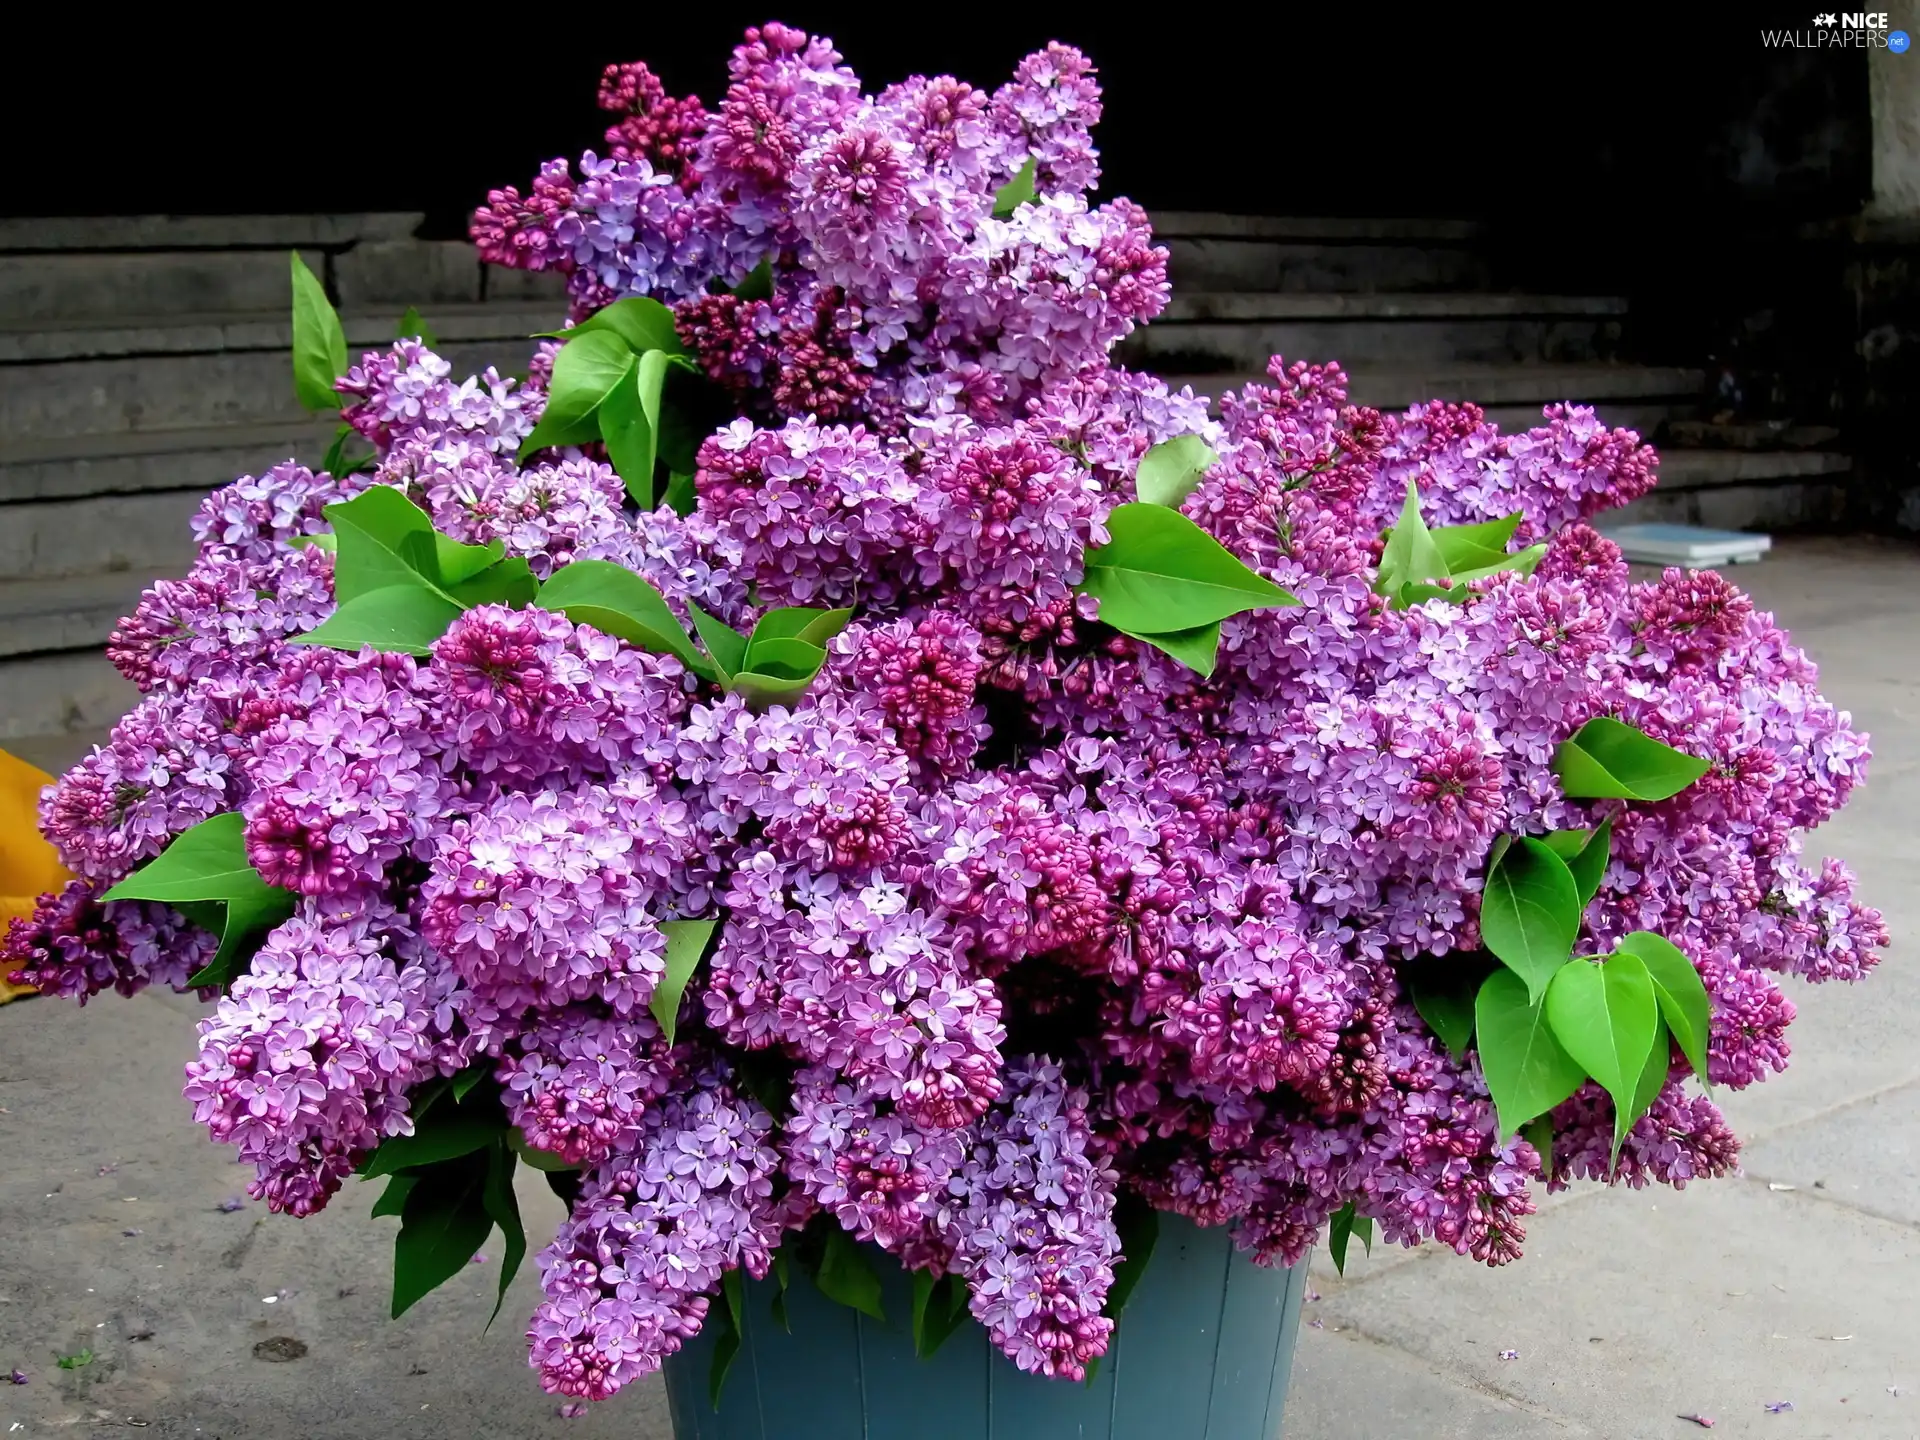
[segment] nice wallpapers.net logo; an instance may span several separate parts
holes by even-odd
[[[1911,47],[1911,38],[1905,30],[1890,28],[1887,12],[1822,12],[1814,15],[1809,28],[1761,30],[1762,44],[1768,48],[1819,49],[1878,49],[1901,55]]]

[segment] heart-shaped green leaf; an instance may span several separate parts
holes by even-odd
[[[502,1235],[502,1253],[496,1290],[496,1302],[488,1320],[488,1329],[498,1317],[508,1289],[527,1251],[526,1237],[512,1181],[516,1155],[502,1139],[496,1139],[488,1150],[488,1170],[481,1197],[483,1208]]]
[[[360,1171],[361,1179],[372,1179],[404,1170],[421,1168],[479,1151],[504,1138],[509,1125],[499,1103],[489,1095],[463,1104],[439,1104],[414,1115],[413,1134],[387,1136],[362,1165]]]
[[[391,1315],[395,1318],[469,1264],[494,1227],[485,1199],[490,1157],[482,1151],[424,1169],[405,1197],[401,1230],[396,1238]]]
[[[1660,1033],[1659,1009],[1647,966],[1633,953],[1619,952],[1601,962],[1582,960],[1563,966],[1555,975],[1546,995],[1545,1011],[1554,1036],[1566,1052],[1613,1097],[1616,1108],[1615,1157],[1634,1116],[1633,1108],[1649,1053]]]
[[[772,299],[774,292],[774,278],[770,259],[763,258],[731,292],[739,299],[745,301],[763,301]]]
[[[693,602],[687,601],[687,607],[697,633],[722,683],[730,686],[733,677],[743,666],[748,643],[747,638],[706,612]]]
[[[463,583],[502,561],[504,546],[498,539],[487,545],[465,545],[435,531],[427,514],[394,487],[377,484],[351,500],[327,506],[324,513],[335,535],[334,589],[337,599],[343,604],[371,592],[399,585],[420,586],[451,602],[454,598],[448,587]]]
[[[654,478],[660,435],[662,389],[668,362],[666,353],[655,348],[640,355],[631,370],[607,393],[598,410],[598,423],[611,460],[628,493],[642,511],[655,509]]]
[[[635,365],[635,358],[625,341],[611,330],[587,330],[568,341],[555,355],[546,406],[532,433],[520,444],[519,457],[522,461],[541,449],[583,444],[600,436],[595,413],[605,398]]]
[[[448,593],[464,608],[487,604],[499,604],[520,609],[531,603],[539,591],[540,583],[524,557],[514,556],[502,560],[447,588]]]
[[[1607,817],[1596,830],[1569,830],[1552,832],[1543,837],[1543,842],[1565,861],[1574,878],[1582,913],[1600,888],[1610,857],[1611,831],[1611,817]]]
[[[1710,763],[1677,750],[1614,718],[1594,717],[1557,749],[1553,765],[1568,798],[1610,798],[1656,802],[1680,793],[1706,773]]]
[[[1531,575],[1545,554],[1547,546],[1538,544],[1493,562],[1477,567],[1453,571],[1450,577],[1453,589],[1465,600],[1464,587],[1470,582],[1503,572],[1512,571],[1524,577]]]
[[[819,646],[797,639],[777,636],[761,637],[757,633],[749,642],[744,662],[748,670],[763,673],[771,677],[807,681],[814,676],[825,662],[825,651]]]
[[[819,1266],[813,1277],[817,1286],[826,1297],[884,1322],[880,1281],[865,1253],[844,1230],[835,1227],[826,1232],[824,1249]]]
[[[322,285],[297,252],[291,253],[293,356],[294,386],[301,404],[311,411],[339,410],[341,401],[333,386],[348,369],[348,350],[341,322]]]
[[[1147,450],[1138,465],[1135,478],[1137,498],[1142,502],[1177,508],[1197,486],[1218,457],[1200,436],[1188,434],[1171,437]]]
[[[1330,1217],[1328,1247],[1330,1257],[1335,1264],[1337,1272],[1343,1275],[1350,1239],[1358,1236],[1370,1256],[1373,1231],[1372,1218],[1358,1215],[1354,1202],[1349,1201]]]
[[[461,614],[461,607],[440,592],[420,584],[399,584],[364,593],[339,606],[317,629],[294,638],[289,643],[321,646],[356,653],[366,645],[378,651],[428,656],[432,646]]]
[[[1099,601],[1101,620],[1136,637],[1199,629],[1248,610],[1298,604],[1294,597],[1248,568],[1205,531],[1174,509],[1135,501],[1115,508],[1108,517],[1109,543],[1086,552],[1085,577],[1078,589]]]
[[[221,935],[214,959],[188,979],[191,986],[226,986],[240,975],[263,937],[293,913],[298,898],[292,892],[267,884],[246,856],[243,817],[236,811],[211,817],[176,836],[162,853],[106,891],[101,901],[142,900],[176,907],[194,923]]]
[[[1615,949],[1636,955],[1649,972],[1661,1014],[1686,1059],[1703,1084],[1711,1088],[1708,1071],[1711,1011],[1711,1001],[1694,963],[1666,938],[1650,931],[1634,931],[1620,940]]]
[[[1003,220],[1011,217],[1020,206],[1033,202],[1037,194],[1035,183],[1036,161],[1030,155],[1011,179],[996,191],[992,212],[994,218]]]
[[[746,651],[747,665],[752,665],[757,646],[767,639],[787,638],[822,647],[850,623],[853,612],[850,607],[828,610],[806,607],[780,607],[768,611],[754,626]]]
[[[1522,836],[1507,848],[1489,868],[1482,895],[1480,925],[1485,946],[1524,980],[1533,999],[1543,996],[1556,972],[1570,960],[1582,913],[1576,885],[1566,863],[1540,840]]]
[[[430,348],[438,344],[437,335],[421,316],[416,307],[409,306],[398,323],[395,334],[398,339],[417,339],[422,344]]]
[[[611,562],[589,560],[575,562],[556,571],[541,587],[533,602],[538,607],[562,613],[578,624],[586,624],[651,652],[675,655],[696,674],[710,677],[714,673],[706,658],[696,650],[683,627],[656,588],[635,573]]]
[[[1497,963],[1484,952],[1422,957],[1404,971],[1404,981],[1418,1013],[1457,1061],[1464,1056],[1473,1039],[1476,1000],[1481,984]]]
[[[1500,1135],[1506,1136],[1568,1099],[1587,1078],[1587,1072],[1559,1045],[1550,1028],[1542,1005],[1531,1002],[1524,981],[1504,967],[1491,973],[1481,987],[1475,1006],[1475,1029],[1483,1076],[1496,1106]]]
[[[666,939],[665,972],[657,983],[648,1006],[670,1047],[675,1041],[678,1015],[687,986],[707,947],[709,941],[720,922],[716,919],[663,921],[660,928]]]
[[[964,1280],[950,1272],[937,1279],[923,1269],[912,1273],[912,1333],[916,1353],[921,1359],[930,1358],[963,1323],[968,1313],[968,1294]]]
[[[1410,479],[1401,514],[1388,534],[1377,572],[1375,591],[1388,595],[1399,595],[1405,585],[1448,578],[1450,573],[1443,555],[1422,517],[1417,487]],[[1401,604],[1416,603],[1403,598]]]
[[[654,349],[673,356],[685,353],[677,331],[673,311],[652,297],[629,297],[609,304],[569,330],[544,333],[536,338],[570,339],[584,333],[607,331],[619,337],[635,355]]]
[[[1523,516],[1517,512],[1501,519],[1475,524],[1440,527],[1430,531],[1433,542],[1447,568],[1447,574],[1456,576],[1465,571],[1498,564],[1508,558],[1507,547]]]
[[[1145,634],[1123,629],[1131,638],[1156,648],[1206,679],[1211,676],[1216,665],[1220,635],[1220,623],[1216,621],[1192,629],[1156,634]]]

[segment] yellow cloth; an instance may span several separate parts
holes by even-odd
[[[53,782],[51,776],[0,749],[0,935],[15,917],[31,917],[39,893],[63,886],[71,877],[60,863],[54,847],[39,834],[37,802],[43,787]],[[35,992],[31,988],[11,985],[0,970],[0,1004]]]

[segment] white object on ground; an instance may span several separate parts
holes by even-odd
[[[1681,566],[1688,569],[1756,562],[1771,548],[1771,536],[1669,523],[1637,523],[1601,531],[1620,546],[1626,559],[1632,562]]]

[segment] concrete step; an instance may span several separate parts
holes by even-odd
[[[1490,421],[1505,431],[1526,430],[1542,422],[1542,406],[1563,401],[1593,405],[1607,424],[1631,429],[1652,439],[1670,421],[1692,413],[1705,378],[1700,371],[1682,368],[1604,364],[1538,364],[1524,365],[1358,366],[1348,373],[1352,400],[1393,413],[1430,400],[1480,403]],[[1215,396],[1253,384],[1271,384],[1264,372],[1163,376],[1171,387],[1190,386],[1196,394]]]
[[[1169,271],[1176,297],[1198,292],[1251,292],[1315,293],[1468,290],[1485,288],[1489,280],[1483,259],[1474,246],[1481,228],[1471,222],[1447,220],[1247,216],[1204,212],[1157,212],[1151,216],[1157,241],[1169,249]]]
[[[104,496],[0,506],[0,575],[12,579],[36,579],[125,571],[145,576],[182,572],[193,562],[195,546],[188,523],[204,497],[203,488],[130,495]]]
[[[1809,480],[1817,477],[1844,476],[1851,471],[1852,461],[1847,455],[1822,451],[1790,452],[1735,451],[1676,448],[1662,450],[1659,491],[1669,494],[1685,491],[1721,490]]]
[[[134,432],[125,431],[0,442],[0,503],[184,489],[206,491],[244,474],[257,474],[291,457],[317,466],[339,424],[333,417],[304,417],[289,422]]]
[[[78,747],[65,737],[85,735],[94,740],[140,699],[136,686],[118,674],[98,647],[84,651],[0,660],[0,746],[57,774],[59,766],[72,764]],[[30,744],[17,743],[30,736]]]
[[[0,364],[19,366],[119,357],[291,349],[291,321],[287,305],[276,305],[268,309],[227,313],[143,316],[120,314],[100,323],[0,325]],[[526,340],[534,331],[554,329],[563,318],[552,305],[536,300],[485,304],[470,301],[421,307],[422,318],[442,342],[515,338]],[[348,309],[341,317],[351,350],[380,347],[392,341],[404,304],[389,310]]]
[[[1315,361],[1336,360],[1350,366],[1418,363],[1587,362],[1607,359],[1617,346],[1626,302],[1612,297],[1567,297],[1466,293],[1416,294],[1267,294],[1218,292],[1175,296],[1166,313],[1122,344],[1126,363],[1159,370],[1260,370],[1272,354]]]
[[[1149,217],[1156,239],[1217,238],[1317,242],[1418,244],[1468,244],[1483,238],[1486,228],[1479,222],[1467,219],[1400,217],[1304,217],[1249,215],[1221,212],[1153,211]]]
[[[1684,523],[1716,529],[1768,531],[1824,528],[1839,524],[1847,514],[1847,490],[1844,473],[1805,479],[1668,491],[1663,474],[1662,484],[1644,497],[1605,516],[1606,525],[1646,522]]]
[[[1488,284],[1488,271],[1481,257],[1467,247],[1175,236],[1161,238],[1169,252],[1169,274],[1176,296],[1190,292],[1255,292],[1316,293],[1469,290]]]
[[[362,240],[400,240],[412,236],[426,219],[421,212],[360,212],[356,213],[208,216],[157,215],[0,218],[0,253],[261,248],[283,250],[296,247],[341,248]]]
[[[293,393],[285,321],[257,319],[99,332],[43,332],[31,338],[37,343],[56,341],[99,358],[48,360],[9,366],[0,376],[0,434],[22,439],[234,425],[293,424],[305,415]],[[461,377],[495,365],[504,373],[523,373],[532,351],[531,330],[551,327],[557,318],[551,311],[504,307],[472,307],[469,316],[449,316],[438,349]],[[347,326],[355,348],[375,348],[392,338],[393,319],[358,317]]]
[[[0,657],[53,654],[101,647],[119,620],[131,612],[154,575],[149,573],[128,571],[42,580],[0,579]],[[18,687],[9,679],[0,688],[10,692]]]

